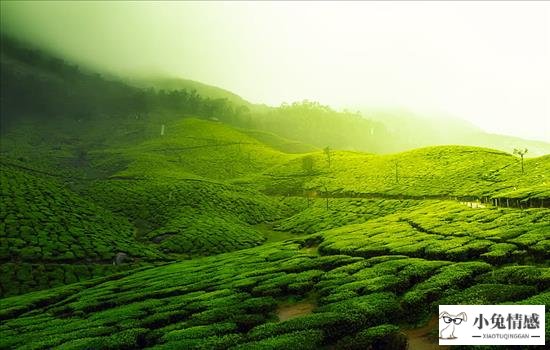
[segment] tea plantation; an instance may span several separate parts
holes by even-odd
[[[329,164],[326,154],[318,152],[295,158],[286,163],[268,170],[253,180],[260,184],[261,189],[269,193],[292,194],[301,194],[305,191],[320,193],[328,192],[331,196],[344,197],[363,197],[410,198],[418,199],[427,198],[446,199],[460,197],[488,200],[492,197],[508,197],[525,201],[524,206],[550,206],[547,202],[541,203],[541,199],[548,198],[548,177],[550,173],[550,155],[525,160],[525,173],[521,173],[521,162],[511,154],[483,148],[458,146],[438,146],[415,150],[393,155],[374,155],[359,153],[332,151]],[[304,168],[304,157],[309,159],[309,166]],[[538,199],[529,205],[529,198]]]
[[[550,155],[526,160],[523,174],[518,158],[503,152],[473,147],[445,146],[425,148],[392,155],[376,155],[345,151],[324,151],[269,134],[232,128],[217,121],[193,118],[180,118],[164,122],[164,134],[145,134],[135,138],[112,131],[101,143],[94,132],[60,148],[53,147],[56,132],[40,141],[40,151],[32,152],[37,135],[9,135],[1,156],[0,249],[0,349],[407,349],[407,331],[424,325],[436,316],[439,303],[486,304],[550,304]]]
[[[288,241],[144,270],[127,275],[120,275],[0,300],[2,322],[0,347],[83,349],[95,348],[224,349],[314,349],[331,346],[336,348],[357,349],[368,347],[402,348],[406,341],[399,329],[421,321],[437,312],[437,306],[442,300],[473,303],[530,302],[549,304],[550,272],[548,268],[524,265],[498,267],[479,260],[456,262],[409,257],[405,255],[381,255],[369,258],[342,254],[312,254],[303,248],[324,239],[324,235],[313,235],[304,239]],[[316,305],[313,313],[278,322],[277,305],[290,297],[296,300],[307,299]]]

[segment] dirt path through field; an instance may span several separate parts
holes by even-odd
[[[278,307],[276,312],[279,318],[279,321],[284,321],[296,317],[304,315],[310,314],[316,306],[312,302],[308,301],[304,301],[291,304],[282,304]]]
[[[409,343],[409,350],[447,350],[451,348],[448,346],[439,346],[436,339],[435,341],[429,337],[429,333],[438,327],[438,318],[434,316],[425,326],[418,328],[408,329],[402,330],[407,336]]]

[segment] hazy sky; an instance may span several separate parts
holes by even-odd
[[[337,107],[400,107],[423,113],[451,114],[470,121],[488,131],[550,141],[550,2],[371,2],[329,3],[204,2],[200,3],[180,2],[62,2],[58,3],[4,2],[0,3],[2,28],[84,63],[121,73],[154,71],[196,80],[226,88],[253,102],[277,105],[284,101],[311,99]]]

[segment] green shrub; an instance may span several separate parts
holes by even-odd
[[[344,350],[362,350],[366,349],[381,350],[404,350],[408,349],[408,344],[406,336],[399,331],[399,327],[387,324],[369,328],[358,333],[352,336],[347,336],[336,343],[336,348]]]
[[[305,331],[300,331],[281,335],[264,339],[258,341],[241,344],[231,349],[234,350],[274,350],[285,349],[308,350],[315,350],[319,348],[323,341],[323,332],[319,330],[303,330]]]
[[[236,330],[237,326],[235,323],[227,322],[225,323],[215,323],[203,326],[198,326],[177,330],[172,331],[165,334],[162,338],[165,341],[175,341],[185,339],[200,339],[205,338],[211,336],[217,336],[232,332]]]
[[[532,286],[518,285],[488,284],[477,284],[459,292],[453,294],[440,300],[439,304],[451,305],[462,304],[466,305],[485,304],[489,305],[524,299],[536,293],[536,288]]]
[[[227,349],[241,342],[243,337],[239,334],[225,334],[227,335],[205,337],[200,339],[196,338],[192,338],[175,341],[170,341],[163,344],[154,346],[154,349],[165,350],[177,350],[181,349],[198,350],[218,350]]]

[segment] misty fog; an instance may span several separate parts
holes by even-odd
[[[306,99],[313,100],[338,108],[365,109],[374,108],[405,109],[422,115],[441,118],[452,116],[464,119],[489,132],[550,141],[550,4],[539,2],[519,5],[513,2],[492,3],[434,3],[364,2],[342,3],[164,2],[125,2],[2,2],[2,31],[86,65],[122,76],[151,75],[187,78],[225,88],[252,102],[273,105]]]

